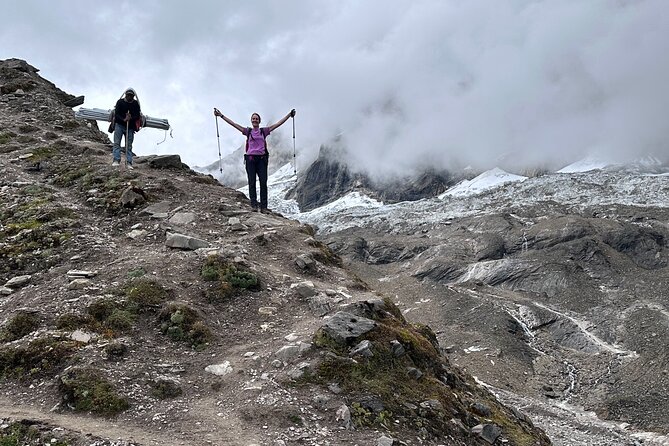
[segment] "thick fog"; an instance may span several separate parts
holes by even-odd
[[[308,1],[176,1],[92,2],[76,0],[63,3],[26,0],[3,5],[3,26],[0,30],[0,59],[14,57],[24,59],[41,70],[41,74],[69,93],[86,96],[85,107],[110,108],[128,85],[137,90],[144,114],[170,120],[174,137],[157,146],[164,136],[161,131],[148,129],[136,136],[136,153],[179,153],[189,165],[205,165],[219,159],[213,106],[242,125],[248,125],[251,112],[261,113],[264,124],[275,122],[296,107],[295,127],[298,158],[302,165],[314,159],[321,144],[329,144],[337,134],[351,165],[381,173],[399,173],[415,167],[556,165],[592,153],[612,158],[669,153],[665,110],[669,101],[669,15],[663,0],[534,0],[466,1],[453,0],[312,2]],[[244,142],[240,133],[219,120],[221,148],[224,156]],[[276,144],[292,145],[292,121],[279,128]]]

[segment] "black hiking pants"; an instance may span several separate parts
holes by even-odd
[[[245,155],[245,165],[247,174],[249,190],[249,196],[251,204],[253,208],[258,208],[257,194],[256,189],[256,176],[258,177],[260,185],[260,209],[267,209],[268,203],[268,191],[267,187],[268,173],[268,155]]]

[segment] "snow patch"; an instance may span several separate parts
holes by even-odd
[[[476,195],[495,188],[507,183],[514,182],[521,182],[527,179],[527,177],[512,174],[504,171],[498,167],[485,172],[471,180],[465,180],[441,194],[438,198],[442,199],[446,197],[460,197]]]

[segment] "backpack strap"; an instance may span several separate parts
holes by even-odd
[[[265,155],[269,156],[269,152],[267,147],[266,136],[264,131],[262,127],[259,129],[264,141],[265,153]],[[249,139],[251,138],[251,134],[252,128],[248,127],[247,128],[247,136],[245,152],[248,152],[249,146]]]

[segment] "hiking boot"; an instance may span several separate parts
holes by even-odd
[[[260,208],[260,210],[259,211],[264,214],[271,214],[272,212],[267,208]]]
[[[130,170],[134,170],[133,166],[131,165],[133,164],[127,164],[127,169]]]
[[[118,167],[120,164],[120,162],[115,160],[114,160],[111,165],[113,167]]]

